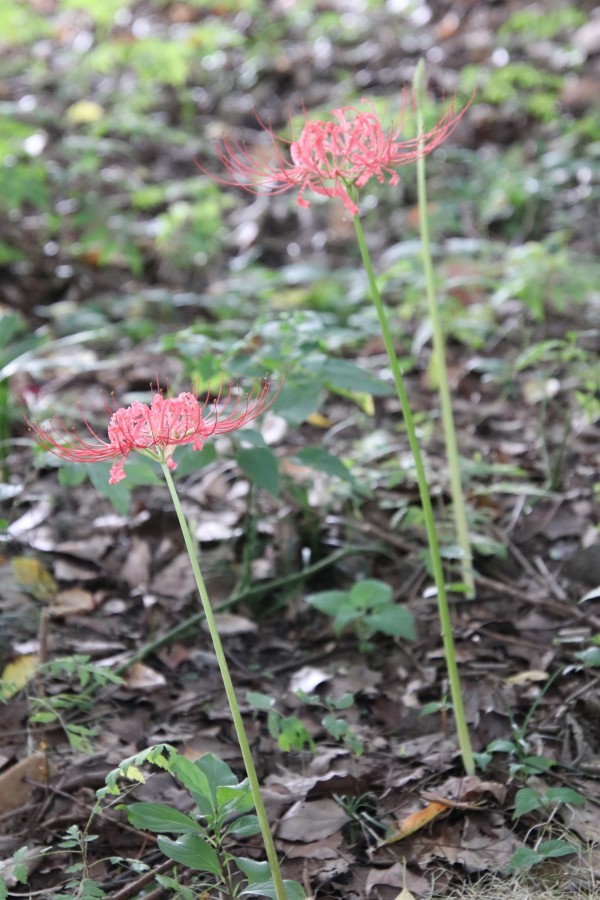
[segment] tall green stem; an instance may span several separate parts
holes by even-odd
[[[199,564],[196,545],[192,537],[171,473],[166,464],[162,462],[161,466],[171,497],[182,533],[201,600],[206,622],[209,630],[222,679],[253,798],[266,852],[272,875],[277,900],[286,900],[286,892],[268,819],[261,793],[257,775],[243,721],[213,612]]]
[[[430,492],[411,410],[385,309],[376,280],[359,216],[355,215],[353,219],[362,258],[369,284],[371,296],[376,308],[384,344],[388,355],[405,423],[408,438],[415,464],[421,503],[424,516],[437,595],[437,601],[447,670],[460,750],[465,770],[468,775],[474,774],[475,767],[462,696],[445,581]]]
[[[460,463],[446,360],[445,336],[437,303],[427,208],[425,165],[425,154],[417,159],[417,186],[422,255],[430,319],[432,324],[433,354],[449,473],[452,504],[457,539],[461,553],[461,567],[466,596],[472,599],[475,595],[475,586],[472,555],[461,475]],[[413,82],[416,101],[417,134],[424,134],[423,106],[424,84],[424,62],[420,59]]]

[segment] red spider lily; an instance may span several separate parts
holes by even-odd
[[[153,397],[150,406],[138,401],[125,408],[118,408],[113,412],[108,427],[108,442],[100,438],[84,418],[84,423],[95,441],[90,441],[79,437],[59,421],[57,426],[51,422],[48,428],[29,423],[37,442],[62,459],[80,463],[114,460],[110,473],[109,484],[116,484],[126,477],[123,467],[129,454],[134,450],[171,468],[177,468],[172,454],[177,446],[191,443],[194,450],[201,450],[206,438],[236,430],[254,419],[269,407],[275,398],[269,399],[270,383],[265,378],[244,399],[238,391],[231,390],[222,402],[220,393],[210,405],[207,397],[201,405],[192,393],[182,393],[177,397],[165,398],[159,390]]]
[[[338,197],[353,216],[359,213],[355,193],[374,177],[382,184],[388,175],[391,186],[400,181],[396,169],[430,153],[446,139],[456,127],[465,110],[455,114],[453,103],[449,106],[433,128],[413,138],[399,140],[408,107],[403,99],[399,125],[385,130],[372,104],[364,100],[367,111],[354,107],[343,107],[332,111],[332,121],[306,121],[298,140],[289,142],[277,137],[270,128],[260,123],[271,138],[276,159],[273,164],[263,164],[253,158],[245,145],[224,139],[221,147],[217,147],[218,158],[234,180],[218,179],[221,183],[240,187],[252,193],[258,193],[261,187],[274,195],[297,187],[299,205],[307,208],[310,204],[303,194],[309,189],[322,196]],[[288,143],[291,162],[281,150]]]

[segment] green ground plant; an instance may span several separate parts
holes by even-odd
[[[390,586],[382,581],[371,579],[365,579],[356,583],[348,591],[332,590],[308,595],[305,599],[311,606],[323,613],[332,617],[334,632],[338,637],[346,628],[351,628],[359,642],[359,651],[365,653],[373,649],[372,639],[377,633],[412,641],[416,639],[413,614],[408,609],[397,604]]]

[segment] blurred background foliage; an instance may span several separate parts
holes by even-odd
[[[317,408],[323,387],[363,394],[385,391],[375,367],[357,384],[331,362],[350,353],[354,356],[378,333],[372,312],[364,305],[365,283],[357,268],[350,224],[334,203],[299,209],[292,195],[268,198],[223,188],[194,165],[223,176],[213,145],[225,132],[259,153],[265,140],[257,117],[283,134],[297,133],[303,117],[371,97],[392,123],[419,57],[427,59],[432,119],[449,99],[472,104],[457,133],[428,160],[429,191],[442,303],[452,338],[476,351],[484,347],[508,309],[519,310],[515,352],[521,352],[551,309],[561,315],[597,292],[600,129],[600,27],[585,3],[406,0],[3,0],[0,9],[0,156],[1,380],[26,372],[36,391],[44,370],[30,345],[71,339],[68,362],[76,367],[77,343],[106,356],[141,344],[182,361],[178,374],[202,388],[216,377],[244,377],[270,371],[286,372],[289,380],[281,405],[295,423]],[[363,202],[372,248],[390,301],[397,309],[398,340],[408,360],[428,340],[423,308],[413,170],[409,166],[398,189],[371,184]],[[14,401],[18,406],[31,383],[16,383]],[[306,380],[312,381],[312,400],[307,401]]]

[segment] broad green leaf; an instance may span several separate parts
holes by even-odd
[[[236,461],[255,487],[264,488],[276,498],[279,493],[280,480],[279,473],[279,467],[277,458],[269,448],[263,447],[241,448],[236,455]]]
[[[347,692],[339,698],[334,700],[330,697],[327,698],[327,702],[331,704],[336,710],[341,710],[350,708],[354,703],[354,693]]]
[[[196,834],[185,834],[175,840],[160,835],[157,840],[160,849],[169,858],[189,868],[218,876],[220,872],[220,865],[218,856],[214,848]]]
[[[139,802],[126,806],[130,823],[135,827],[162,834],[167,833],[185,834],[190,832],[196,834],[199,830],[198,822],[178,810],[163,804],[148,802]]]
[[[520,847],[513,854],[509,863],[510,868],[520,870],[534,865],[543,860],[545,858],[540,854],[528,847]]]
[[[254,708],[258,710],[267,710],[272,708],[275,704],[275,699],[263,693],[248,691],[246,695],[247,702]]]
[[[214,796],[208,779],[205,773],[195,763],[178,754],[171,762],[169,768],[173,775],[178,778],[186,789],[196,797],[195,794],[209,802],[214,809]]]
[[[272,879],[261,883],[257,883],[249,886],[241,892],[240,896],[244,897],[251,896],[265,897],[271,900],[277,900],[277,894]],[[305,900],[306,895],[301,885],[297,882],[288,880],[284,880],[284,886],[286,894],[286,900]]]
[[[284,384],[272,408],[274,412],[281,416],[292,425],[298,425],[305,421],[310,415],[320,408],[322,384],[315,379],[295,380],[288,379]]]
[[[358,610],[352,606],[348,605],[341,608],[336,615],[334,619],[334,629],[337,635],[338,634],[351,623],[362,620],[363,614],[361,610]]]
[[[254,804],[251,792],[247,780],[239,785],[233,786],[220,785],[217,789],[217,808],[228,815],[234,812],[241,813],[250,811],[254,808]]]
[[[258,817],[255,815],[245,815],[236,820],[228,829],[229,832],[238,836],[239,837],[248,837],[259,832],[260,830],[260,823]]]
[[[364,609],[370,609],[392,603],[393,595],[391,587],[387,584],[378,580],[372,579],[365,579],[354,584],[350,592],[350,601],[354,607]]]
[[[212,803],[216,808],[217,802],[217,789],[222,786],[234,786],[238,784],[238,780],[235,774],[227,764],[212,753],[208,753],[196,760],[195,765],[205,775]]]
[[[407,608],[399,606],[390,606],[390,607],[378,610],[367,617],[366,622],[371,632],[374,633],[378,632],[395,637],[399,637],[409,640],[416,640],[413,614]]]
[[[333,616],[337,615],[341,607],[348,604],[349,597],[348,592],[336,590],[332,590],[309,595],[305,599],[309,604],[325,614]]]
[[[244,874],[248,880],[249,884],[259,883],[267,880],[270,876],[270,870],[268,862],[260,861],[242,857],[233,857],[236,864]]]
[[[540,808],[544,805],[543,799],[538,792],[530,788],[521,788],[517,793],[515,797],[515,809],[513,815],[513,819],[517,818],[527,813]]]
[[[383,381],[358,365],[348,360],[332,358],[327,358],[323,364],[321,370],[322,377],[333,387],[351,391],[368,393],[374,396],[389,396],[394,392],[391,385]]]
[[[582,805],[587,802],[587,798],[579,792],[569,787],[551,787],[545,792],[544,799],[548,804],[555,804],[568,803],[576,805]]]
[[[542,842],[538,848],[538,853],[542,855],[545,858],[555,858],[572,854],[577,852],[577,848],[564,839],[555,839]]]
[[[498,739],[493,741],[487,746],[486,751],[489,753],[502,752],[510,754],[515,754],[515,744],[511,741],[504,739]]]

